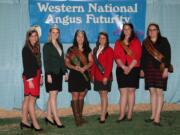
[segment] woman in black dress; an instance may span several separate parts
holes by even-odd
[[[85,121],[82,117],[83,108],[84,104],[84,98],[86,94],[87,90],[91,89],[90,88],[90,82],[89,71],[88,71],[91,66],[93,62],[92,58],[91,49],[90,49],[88,40],[85,32],[83,31],[77,30],[74,37],[73,46],[68,49],[67,54],[65,60],[66,66],[70,69],[68,82],[69,93],[70,91],[72,95],[72,99],[71,104],[75,120],[76,125],[78,126],[82,125]]]
[[[114,55],[117,65],[116,73],[117,81],[119,89],[120,95],[120,114],[119,118],[117,122],[121,122],[121,121],[125,120],[126,117],[125,112],[126,114],[126,109],[128,109],[128,120],[131,121],[132,119],[133,110],[135,102],[135,91],[138,87],[139,89],[139,81],[140,65],[141,51],[142,51],[141,47],[141,43],[137,37],[136,36],[133,27],[134,26],[130,23],[126,23],[123,25],[123,29],[119,40],[116,41],[114,51]]]
[[[105,123],[105,121],[108,116],[107,107],[108,109],[108,92],[112,91],[111,90],[111,86],[113,77],[112,77],[113,59],[113,50],[109,45],[109,41],[108,34],[105,32],[100,32],[96,43],[96,47],[93,50],[93,57],[94,63],[91,69],[91,73],[92,77],[91,77],[94,83],[94,90],[98,92],[99,92],[100,97],[101,101],[101,114],[99,118],[99,122],[101,123]],[[99,66],[103,66],[102,67],[100,70]]]
[[[46,90],[49,94],[49,97],[47,105],[47,115],[45,119],[46,123],[48,123],[52,125],[56,125],[59,128],[64,128],[64,126],[61,122],[58,115],[57,110],[57,98],[58,92],[62,91],[62,83],[63,75],[65,74],[66,70],[64,62],[64,54],[62,45],[59,40],[60,31],[58,27],[52,27],[49,32],[49,41],[44,45],[43,50],[44,65],[45,71],[45,82]]]
[[[150,118],[145,120],[147,122],[153,122],[155,126],[156,125],[160,126],[160,114],[163,107],[164,102],[164,98],[163,91],[166,91],[167,87],[168,72],[168,68],[170,65],[171,56],[171,52],[170,45],[167,39],[167,38],[161,36],[160,30],[158,25],[153,23],[148,25],[147,36],[143,43],[143,47],[141,63],[142,70],[141,71],[141,76],[145,76],[145,90],[149,90],[150,94],[151,104],[152,113]],[[156,59],[161,55],[159,53],[164,56],[163,60],[164,61],[160,62]],[[155,58],[152,54],[152,53],[158,51],[157,55]],[[161,63],[163,63],[165,67],[161,69]],[[148,48],[148,46],[152,47],[153,48]]]

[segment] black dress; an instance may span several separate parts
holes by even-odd
[[[84,73],[88,78],[88,80],[86,80],[82,73],[75,70],[70,69],[68,84],[69,93],[70,92],[82,92],[86,90],[90,90],[91,88],[90,83],[90,79],[88,71],[84,71],[86,72]]]
[[[45,72],[45,80],[46,92],[54,91],[58,91],[58,92],[62,91],[62,85],[63,75],[65,74],[66,70],[66,68],[64,62],[64,54],[63,47],[61,43],[59,43],[59,48],[60,46],[62,52],[61,56],[58,52],[58,51],[51,42],[49,42],[45,44],[43,48],[43,56]],[[52,81],[52,83],[49,83],[47,80],[47,76],[50,75],[51,75]]]
[[[116,71],[116,75],[118,86],[118,88],[134,88],[138,89],[139,87],[140,69],[139,67],[134,67],[130,72],[128,75],[124,74],[124,72],[122,68],[121,67],[117,67]],[[128,65],[127,60],[125,64],[127,67]],[[124,49],[125,54],[127,54],[125,50]]]
[[[60,91],[58,92],[62,91],[62,86],[63,74],[61,73],[55,74],[53,73],[49,74],[45,73],[45,82],[46,92],[50,93],[48,92],[51,91]],[[51,75],[52,81],[52,83],[49,83],[47,79],[48,74],[49,75]]]
[[[141,63],[141,67],[145,74],[145,89],[148,90],[152,87],[157,88],[163,89],[165,92],[167,88],[167,82],[168,78],[162,78],[162,72],[160,70],[160,62],[159,62],[154,58],[148,52],[145,48],[144,44],[143,42],[142,51],[142,56]],[[171,58],[171,54],[170,45],[167,39],[167,38],[162,37],[157,40],[157,41],[154,45],[155,48],[165,56],[165,67],[168,67],[170,63]]]
[[[122,68],[118,67],[117,67],[116,71],[116,75],[118,86],[118,88],[134,88],[138,89],[139,87],[139,80],[140,68],[133,68],[131,71],[128,75],[124,74],[124,72]]]
[[[90,76],[89,71],[85,71],[84,74],[84,75],[80,72],[72,69],[68,69],[70,70],[69,72],[68,87],[69,92],[82,92],[88,90],[92,89],[91,88],[90,81]],[[91,51],[90,50],[87,54],[83,54],[86,56],[88,62],[88,56]],[[67,56],[69,52],[70,54],[70,49],[68,49],[67,54]],[[83,77],[85,76],[88,78]],[[72,63],[71,63],[72,65],[74,64]],[[72,50],[72,47],[71,48]],[[82,67],[82,64],[81,65]]]

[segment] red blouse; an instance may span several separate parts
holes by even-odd
[[[140,61],[142,52],[141,43],[138,39],[134,38],[136,39],[133,39],[130,43],[129,49],[131,49],[133,53],[134,57],[133,59],[131,56],[130,56],[126,54],[119,40],[118,39],[115,43],[114,52],[114,56],[115,60],[119,59],[121,60],[123,64],[125,64],[127,60],[127,63],[129,66],[134,58],[137,62],[138,63],[134,66],[136,67],[140,67]]]
[[[105,77],[112,80],[112,75],[113,59],[114,61],[113,54],[113,49],[110,47],[109,47],[105,49],[101,52],[100,53],[98,57],[98,60],[99,62],[103,67],[105,71],[104,75],[103,73],[102,75],[95,63],[92,65],[91,70],[91,76],[93,76],[95,80],[100,81],[102,81]]]

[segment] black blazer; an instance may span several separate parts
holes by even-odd
[[[171,48],[167,38],[163,37],[159,38],[156,42],[154,46],[157,50],[163,54],[165,58],[165,67],[168,67],[170,65],[171,61]],[[148,57],[152,57],[153,59],[153,65],[155,68],[159,68],[160,66],[160,62],[159,62],[151,56],[147,50],[146,49],[144,45],[144,43],[143,41],[142,50],[141,65],[142,70],[145,70],[147,63],[147,59]]]
[[[23,69],[23,75],[27,78],[25,79],[29,79],[36,76],[37,72],[37,69],[41,69],[38,64],[36,58],[33,54],[29,47],[25,46],[24,46],[22,50],[22,55],[23,67],[24,71]]]
[[[43,48],[43,55],[44,65],[45,73],[48,74],[57,74],[62,73],[63,75],[66,71],[66,69],[64,61],[64,53],[63,48],[60,42],[59,45],[62,51],[62,55],[60,56],[57,50],[53,45],[51,42],[49,42],[45,44]]]

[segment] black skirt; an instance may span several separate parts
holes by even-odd
[[[90,82],[89,72],[87,71],[84,72],[84,75],[88,78],[85,78],[81,72],[74,70],[70,70],[69,75],[68,84],[68,88],[69,92],[82,92],[88,90],[90,90],[91,89]]]
[[[152,87],[155,88],[159,88],[164,90],[165,92],[167,88],[167,82],[168,78],[162,78],[162,72],[160,72],[160,68],[156,66],[154,66],[152,58],[150,58],[149,57],[148,62],[145,67],[144,74],[145,72],[145,89],[148,90],[150,90],[148,89]]]
[[[112,80],[108,80],[107,84],[105,86],[102,81],[99,81],[95,80],[94,83],[94,90],[97,91],[102,91],[102,90],[110,92],[111,90]]]
[[[45,82],[46,92],[50,93],[48,92],[51,91],[56,91],[54,90],[58,91],[62,91],[62,84],[63,74],[61,73],[57,74],[50,74],[52,78],[52,83],[48,83],[47,78],[47,74],[45,74]]]
[[[116,72],[117,84],[118,82],[118,88],[134,88],[138,89],[139,87],[139,81],[140,75],[139,77],[140,72],[140,68],[133,68],[129,74],[127,75],[125,75],[123,69],[119,67],[117,67]]]

